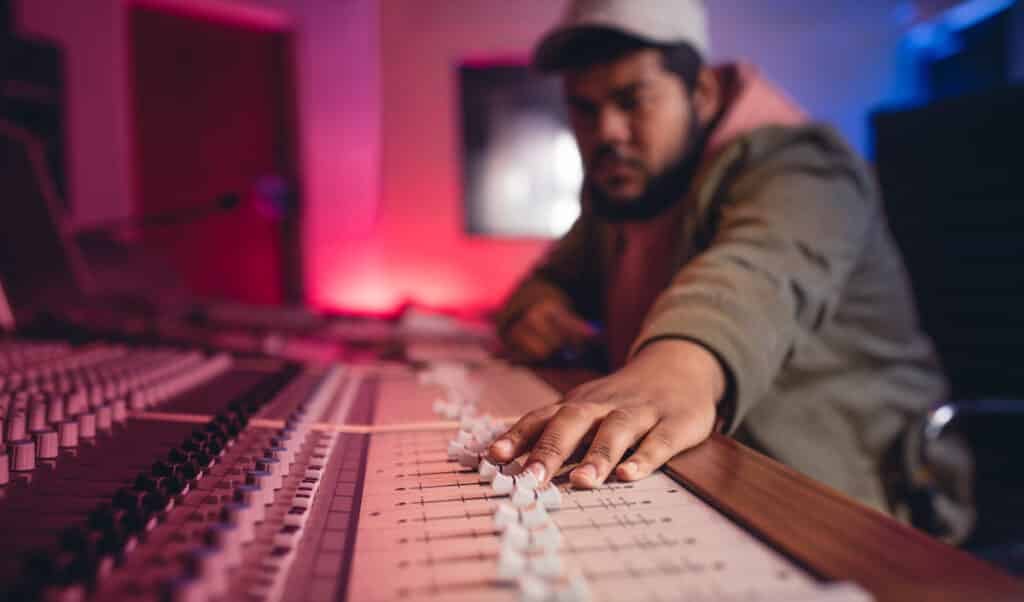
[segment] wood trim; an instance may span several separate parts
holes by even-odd
[[[877,602],[946,601],[1005,602],[1024,600],[1024,583],[984,562],[932,538],[803,475],[717,432],[702,444],[671,459],[665,471],[728,516],[826,580],[855,582],[872,594]],[[598,375],[580,371],[562,372],[539,370],[537,374],[562,393]]]

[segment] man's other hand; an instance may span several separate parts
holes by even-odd
[[[546,299],[535,304],[525,311],[523,315],[508,328],[504,335],[505,342],[512,352],[526,361],[543,361],[560,349],[567,346],[580,347],[598,334],[596,329],[558,300]]]
[[[500,462],[507,462],[529,451],[526,467],[542,482],[548,480],[581,445],[591,441],[579,465],[569,477],[575,487],[589,488],[601,485],[613,471],[619,480],[632,481],[650,474],[678,453],[704,441],[712,431],[716,418],[716,404],[725,391],[725,375],[716,357],[700,345],[685,340],[660,340],[646,346],[622,369],[611,375],[585,384],[571,391],[562,402],[532,411],[517,422],[489,448],[490,459]],[[624,454],[634,445],[637,450],[622,462]]]

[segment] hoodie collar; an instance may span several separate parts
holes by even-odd
[[[809,120],[806,112],[778,87],[762,76],[757,68],[744,62],[716,67],[715,72],[725,91],[725,108],[715,129],[712,133],[705,149],[705,158],[715,154],[735,139],[756,129],[768,126],[795,126],[804,124]]]

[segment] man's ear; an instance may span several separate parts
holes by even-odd
[[[718,76],[712,68],[705,66],[700,69],[697,79],[692,99],[697,116],[701,124],[705,126],[709,124],[717,113],[722,101],[723,88]]]

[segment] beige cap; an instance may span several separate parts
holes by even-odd
[[[709,37],[705,4],[703,0],[572,0],[562,19],[555,27],[546,33],[534,50],[533,64],[541,69],[549,69],[561,62],[562,55],[581,31],[596,29],[610,29],[658,45],[688,43],[693,46],[704,60],[708,60],[709,46]]]

